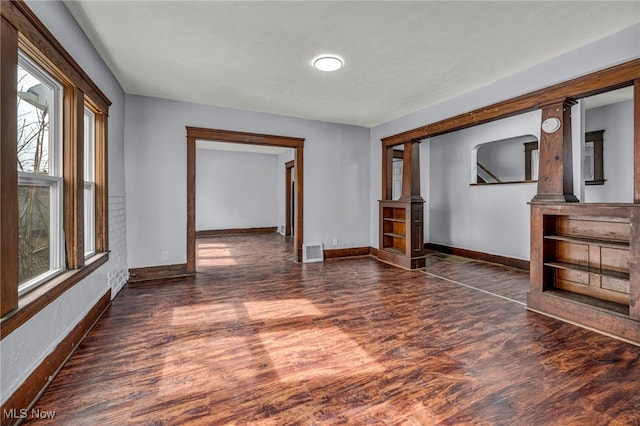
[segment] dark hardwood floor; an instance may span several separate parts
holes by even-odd
[[[426,272],[400,270],[369,257],[336,260],[302,265],[291,262],[291,242],[276,234],[200,239],[198,273],[195,279],[152,285],[127,285],[34,407],[57,412],[54,420],[26,420],[26,424],[120,425],[129,424],[178,425],[190,424],[317,425],[351,424],[410,425],[640,425],[640,347],[528,311],[523,304],[528,285],[528,274],[494,265],[429,256]]]

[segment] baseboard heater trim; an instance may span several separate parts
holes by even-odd
[[[481,261],[498,264],[518,269],[525,271],[529,271],[529,261],[503,256],[454,247],[432,243],[426,243],[424,249],[439,252],[459,256]]]
[[[279,230],[277,226],[271,227],[264,227],[242,228],[225,229],[209,230],[204,230],[196,231],[196,238],[200,238],[215,237],[225,235],[250,234],[275,233]]]
[[[357,247],[353,248],[333,249],[324,249],[324,260],[331,259],[367,256],[371,255],[372,247]]]
[[[129,269],[129,274],[128,283],[132,284],[143,283],[155,283],[176,280],[195,276],[195,274],[188,271],[186,263],[182,264],[165,265],[148,267],[134,268]]]

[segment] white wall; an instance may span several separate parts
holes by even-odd
[[[378,248],[378,204],[381,194],[381,139],[405,131],[461,114],[608,67],[640,57],[640,23],[609,37],[562,55],[479,89],[391,121],[371,129],[370,148],[371,203],[369,207],[370,217],[370,245]],[[425,216],[430,235],[425,235],[426,241],[448,243],[461,247],[518,258],[528,259],[528,210],[520,206],[515,220],[524,227],[517,235],[508,237],[508,242],[502,241],[506,234],[498,224],[491,222],[480,229],[474,229],[472,234],[459,231],[458,224],[469,230],[469,226],[463,224],[471,219],[470,213],[457,212],[451,219],[444,218],[444,212],[460,202],[445,198],[464,195],[462,188],[447,180],[459,178],[459,171],[445,171],[433,157],[429,164],[432,168],[430,175],[421,175],[423,188],[425,180],[430,181],[429,188],[431,192],[426,198],[424,190],[422,196],[426,199]],[[449,151],[443,147],[453,140],[445,135],[438,142],[433,137],[430,143],[431,156],[453,162],[464,156],[468,150],[467,142],[455,141]],[[506,185],[500,198],[508,198],[525,202],[530,200],[535,192],[535,184]],[[473,195],[481,193],[487,197],[494,197],[496,189],[489,187],[481,187]],[[574,167],[575,181],[579,182],[580,167]],[[448,194],[442,187],[453,189],[456,194]],[[440,196],[432,193],[440,189]],[[534,135],[539,135],[539,124]],[[468,183],[469,176],[468,172],[464,176]],[[581,120],[573,118],[578,125]],[[494,229],[500,229],[499,233],[494,233]],[[496,212],[501,206],[496,204]],[[491,211],[487,205],[485,212]],[[421,166],[423,174],[426,167]],[[517,226],[511,222],[510,227]]]
[[[430,195],[428,202],[430,242],[445,245],[523,259],[528,259],[529,251],[529,207],[527,203],[536,195],[536,183],[517,183],[494,185],[470,185],[473,177],[472,165],[474,148],[481,143],[511,138],[529,134],[539,137],[541,114],[539,110],[529,113],[520,115],[455,132],[431,138],[430,145],[431,155],[429,161],[431,170],[429,187]],[[524,168],[524,159],[523,150],[521,145],[519,163]]]
[[[196,149],[196,230],[211,230],[278,226],[278,176],[279,168],[278,155],[203,149]]]
[[[633,202],[633,101],[629,100],[585,111],[585,132],[604,130],[603,156],[605,185],[585,186],[585,202]]]
[[[130,95],[126,95],[127,120],[125,125],[126,149],[125,156],[127,203],[127,234],[129,266],[133,268],[186,262],[186,126],[192,126],[304,138],[304,242],[321,241],[330,249],[333,237],[338,237],[338,248],[369,246],[369,173],[370,161],[368,153],[369,130],[365,128],[314,121],[261,113],[257,113]],[[162,251],[169,251],[169,260],[162,260]]]
[[[105,292],[111,288],[113,298],[126,281],[126,248],[124,162],[124,93],[117,82],[63,4],[57,1],[27,1],[28,5],[71,55],[81,66],[112,102],[109,114],[108,140],[109,162],[109,240],[111,252],[109,261],[88,277],[70,289],[0,342],[0,398],[3,404],[42,361],[88,312]]]

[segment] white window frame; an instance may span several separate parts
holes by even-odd
[[[85,259],[92,256],[96,253],[95,244],[95,235],[96,231],[95,226],[95,113],[85,106],[84,111],[84,251]]]
[[[50,143],[48,148],[49,174],[47,175],[37,173],[18,171],[18,185],[30,185],[50,187],[50,228],[49,237],[50,257],[49,270],[18,285],[18,291],[19,297],[36,288],[65,270],[64,238],[63,231],[63,177],[62,154],[63,127],[62,122],[63,100],[63,86],[20,50],[18,56],[18,64],[32,75],[53,89],[54,93],[53,97],[54,101],[49,107]]]

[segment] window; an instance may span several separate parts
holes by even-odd
[[[2,339],[108,260],[107,203],[107,124],[110,101],[23,2],[1,2],[0,49],[2,56],[0,64],[0,119],[2,123],[0,143],[0,182],[2,189],[0,216],[0,334]]]
[[[584,178],[586,185],[604,185],[605,181],[604,176],[603,145],[604,140],[603,136],[604,130],[585,133],[585,140],[583,164]]]
[[[95,253],[95,158],[94,152],[95,146],[95,114],[85,106],[84,113],[84,234],[84,251],[85,257],[89,257]]]
[[[522,183],[531,182],[537,180],[538,158],[538,138],[533,135],[524,135],[515,137],[482,143],[473,148],[472,156],[471,184],[489,184]],[[524,152],[524,164],[523,161],[523,150]]]
[[[18,253],[19,295],[27,292],[63,270],[64,263],[62,241],[62,199],[61,134],[62,88],[60,84],[20,52],[19,56],[17,78],[17,142],[16,146],[18,177]]]

